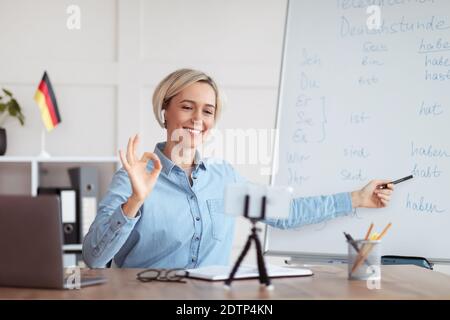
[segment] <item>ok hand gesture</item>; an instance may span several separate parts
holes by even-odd
[[[159,159],[156,154],[149,152],[145,152],[140,160],[136,155],[136,151],[139,141],[137,133],[134,137],[130,137],[128,142],[126,158],[123,151],[119,150],[121,162],[129,177],[132,188],[132,193],[131,197],[134,201],[142,203],[151,192],[155,185],[162,167]],[[149,160],[153,160],[154,166],[152,171],[147,171],[147,164]]]

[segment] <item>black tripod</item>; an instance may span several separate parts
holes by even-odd
[[[266,198],[264,195],[262,198],[262,205],[261,214],[259,218],[248,218],[249,196],[247,194],[245,198],[244,209],[244,216],[250,220],[252,224],[251,234],[249,236],[243,250],[237,260],[228,278],[225,282],[225,287],[229,288],[239,267],[247,253],[250,248],[252,240],[255,242],[257,255],[257,261],[259,276],[260,283],[265,285],[266,287],[270,289],[272,288],[265,264],[264,258],[262,252],[262,248],[260,240],[258,236],[258,232],[260,229],[256,227],[256,223],[261,220],[265,218]]]

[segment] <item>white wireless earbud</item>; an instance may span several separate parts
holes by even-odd
[[[167,128],[167,123],[165,117],[165,110],[163,110],[165,109],[161,110],[161,120],[162,118],[164,128]]]

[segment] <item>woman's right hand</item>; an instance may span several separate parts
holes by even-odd
[[[156,154],[149,152],[145,152],[139,160],[136,155],[136,151],[139,140],[137,133],[134,137],[130,137],[128,143],[126,157],[121,149],[119,153],[122,165],[128,174],[131,184],[132,190],[132,194],[130,198],[135,202],[142,203],[151,192],[155,185],[162,167],[159,159]],[[147,164],[149,160],[152,160],[154,164],[154,168],[150,173],[147,169]]]

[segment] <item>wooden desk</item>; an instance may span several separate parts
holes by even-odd
[[[414,266],[382,266],[382,276],[381,289],[368,290],[365,281],[347,281],[346,265],[334,266],[313,266],[314,275],[310,277],[288,278],[281,278],[273,279],[274,290],[269,292],[259,289],[259,283],[257,279],[247,280],[237,280],[233,282],[231,291],[227,292],[223,288],[223,282],[212,282],[189,279],[187,283],[168,283],[160,282],[142,283],[136,280],[136,274],[141,269],[107,269],[87,270],[91,274],[100,274],[108,278],[108,283],[76,290],[53,290],[0,287],[0,299],[147,299],[238,299],[383,299],[450,299],[450,276],[437,272]]]

